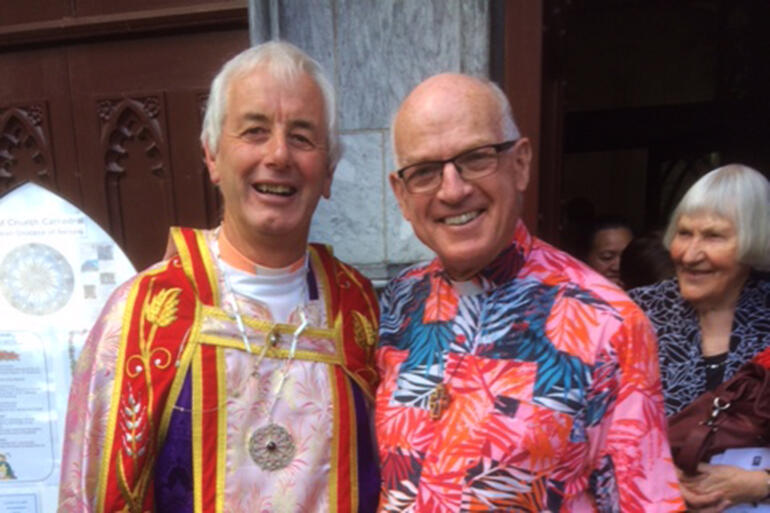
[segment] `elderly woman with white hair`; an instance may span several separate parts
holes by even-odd
[[[678,412],[707,390],[713,389],[729,378],[746,362],[770,344],[770,275],[764,273],[770,269],[770,184],[762,174],[746,166],[731,164],[711,171],[696,182],[685,195],[673,213],[664,239],[676,268],[676,277],[656,284],[631,290],[629,294],[643,309],[655,328],[659,341],[659,355],[666,412],[669,416]],[[735,466],[699,464],[697,476],[682,476],[682,492],[691,507],[720,511],[730,504],[770,500],[770,472],[744,470]]]

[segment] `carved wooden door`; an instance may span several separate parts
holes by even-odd
[[[224,60],[249,45],[246,1],[209,3],[173,0],[145,2],[79,1],[62,3],[57,9],[32,9],[29,2],[5,2],[0,9],[0,195],[24,181],[34,181],[58,193],[85,211],[117,240],[137,268],[143,268],[162,257],[169,225],[203,226],[217,224],[220,200],[208,180],[198,139],[208,84]],[[135,10],[152,5],[152,10]]]

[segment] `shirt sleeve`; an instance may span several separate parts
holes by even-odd
[[[95,511],[106,428],[115,377],[115,370],[120,342],[127,293],[130,288],[130,283],[120,287],[108,301],[87,339],[78,361],[71,385],[65,424],[58,509],[59,513],[82,513]]]
[[[685,506],[681,496],[667,438],[655,336],[651,326],[639,309],[632,308],[610,340],[610,344],[597,357],[591,394],[597,401],[593,404],[604,404],[605,408],[597,424],[590,432],[593,468],[589,480],[599,511],[648,512],[685,511]]]

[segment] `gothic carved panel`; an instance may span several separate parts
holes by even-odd
[[[110,232],[123,246],[130,258],[143,252],[142,248],[163,246],[168,227],[175,222],[175,208],[173,196],[173,179],[169,164],[163,94],[138,97],[99,100],[96,105],[100,126],[100,137],[104,166],[104,181]]]
[[[0,107],[0,192],[7,190],[14,185],[24,181],[33,181],[54,188],[53,179],[53,160],[50,145],[50,141],[48,117],[48,107],[46,102],[41,102],[20,106]]]

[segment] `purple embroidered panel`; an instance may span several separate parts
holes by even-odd
[[[377,508],[380,485],[379,465],[374,450],[374,437],[364,394],[356,384],[350,384],[353,391],[357,428],[358,466],[359,502],[359,513],[375,512]]]
[[[165,511],[179,513],[193,513],[193,483],[191,407],[191,383],[190,372],[188,372],[174,410],[172,413],[165,442],[159,452],[155,468],[155,499],[156,511]]]

